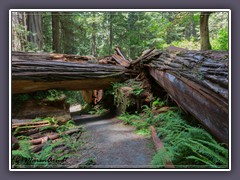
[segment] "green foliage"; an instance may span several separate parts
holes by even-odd
[[[82,144],[79,138],[82,132],[76,133],[70,136],[62,133],[63,132],[71,129],[75,127],[74,123],[73,121],[69,121],[63,125],[59,126],[56,131],[59,133],[62,139],[53,143],[52,141],[47,141],[47,142],[44,146],[41,151],[37,153],[33,153],[31,150],[31,145],[29,142],[30,137],[24,136],[16,136],[19,141],[20,148],[17,150],[12,150],[12,164],[14,168],[48,168],[55,167],[59,165],[66,159],[70,157],[79,157],[79,156],[77,152]],[[38,120],[46,120],[50,122],[52,124],[56,124],[56,122],[54,118],[38,118]],[[60,147],[64,145],[68,150],[66,151]],[[40,132],[42,132],[47,129],[41,129]]]
[[[226,29],[221,29],[219,32],[218,38],[217,36],[216,38],[212,40],[212,46],[213,50],[228,50],[228,30]]]
[[[135,114],[132,115],[128,113],[122,113],[118,118],[123,121],[126,125],[133,125],[134,124],[134,120],[141,120],[141,117]]]
[[[39,91],[27,94],[17,94],[12,96],[12,102],[16,108],[20,107],[25,101],[33,99],[41,100],[42,99],[46,99],[50,101],[54,101],[60,99],[65,95],[66,97],[66,102],[70,104],[71,105],[79,104],[84,105],[85,103],[82,96],[81,91],[75,91],[59,90],[53,89],[51,90],[43,91]]]
[[[150,134],[149,127],[148,129],[149,125],[148,122],[142,117],[136,114],[122,113],[118,118],[123,121],[125,125],[133,125],[136,129],[136,133],[139,134],[144,135],[148,135]]]
[[[184,39],[179,41],[175,41],[171,42],[171,45],[172,45],[186,49],[191,50],[200,50],[200,42],[196,41],[195,42],[193,37],[192,36],[190,40]],[[169,43],[169,45],[165,45],[165,47],[171,46],[170,45]]]
[[[81,91],[64,91],[62,92],[66,95],[67,99],[66,98],[67,103],[72,104],[70,105],[79,104],[84,105],[85,103],[81,93]]]
[[[152,109],[156,109],[161,107],[164,106],[165,103],[164,102],[159,99],[161,98],[158,98],[152,102]]]
[[[151,162],[153,168],[164,168],[164,165],[167,163],[165,162],[171,161],[174,156],[174,152],[170,150],[167,150],[162,148],[162,149],[159,150],[154,156]]]
[[[96,105],[88,111],[88,113],[93,115],[93,114],[97,115],[101,115],[107,112],[107,109],[104,108],[100,105]]]
[[[16,103],[20,103],[24,102],[30,98],[28,94],[14,94],[12,97],[12,101]]]
[[[113,83],[113,91],[114,99],[114,103],[117,107],[121,109],[120,111],[123,112],[125,112],[127,108],[130,104],[129,100],[123,93],[121,89],[122,86],[123,88],[124,84],[118,83]]]
[[[149,106],[145,105],[142,106],[143,114],[140,115],[136,114],[122,113],[118,118],[123,121],[127,125],[133,125],[136,129],[136,133],[144,135],[150,135],[150,131],[149,126],[152,125],[154,126],[156,130],[158,135],[164,144],[164,149],[159,150],[155,155],[152,160],[152,168],[164,168],[166,161],[172,161],[176,168],[228,168],[228,149],[224,145],[220,144],[205,130],[199,127],[196,127],[196,124],[191,124],[184,119],[183,113],[180,109],[176,108],[160,114],[154,115],[153,110],[158,109],[167,103],[158,98],[153,101],[150,108]]]
[[[178,112],[168,111],[157,116],[153,122],[157,120],[160,122],[156,128],[157,132],[159,132],[159,135],[163,140],[165,146],[166,154],[160,152],[153,159],[152,163],[155,167],[157,162],[162,162],[166,159],[170,159],[177,168],[197,168],[201,167],[208,168],[227,168],[228,164],[228,150],[223,146],[214,140],[210,134],[205,130],[201,128],[194,127],[190,125],[184,120]],[[159,164],[159,166],[163,166],[163,164]]]
[[[133,89],[128,92],[128,94],[134,96],[138,96],[145,90],[142,87],[142,83],[134,80],[132,79],[131,79],[124,83],[114,83],[112,84],[113,90],[112,89],[111,93],[114,97],[114,104],[119,108],[122,113],[124,113],[126,110],[131,104],[129,98],[123,92],[122,87],[129,87]]]
[[[144,90],[142,87],[142,83],[132,80],[129,80],[129,83],[128,83],[133,90],[132,89],[132,93],[136,96],[140,95]]]
[[[59,12],[59,27],[60,53],[66,53],[84,55],[93,55],[93,50],[96,52],[96,57],[101,57],[112,54],[114,46],[120,46],[126,56],[135,59],[140,55],[143,50],[153,47],[163,49],[172,44],[184,48],[198,50],[200,37],[199,28],[200,12]],[[225,33],[228,28],[228,12],[215,12],[210,15],[209,21],[210,39],[212,40],[213,48],[219,50],[227,50],[226,36],[229,36]],[[43,46],[43,50],[49,52],[53,52],[53,47],[52,16],[51,12],[43,12],[42,15],[44,44]],[[31,32],[27,31],[27,27],[20,24],[14,26],[17,34],[20,37],[22,46],[24,51],[35,51],[38,49],[34,45],[28,42],[27,37]],[[95,51],[94,49],[93,44],[95,44]],[[222,31],[223,28],[225,32]]]

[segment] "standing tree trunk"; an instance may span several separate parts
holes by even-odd
[[[53,40],[52,47],[53,51],[57,53],[60,53],[60,40],[59,25],[59,13],[57,12],[52,12],[52,36]]]
[[[43,46],[43,38],[42,21],[42,17],[41,13],[43,12],[27,12],[27,27],[29,32],[30,30],[30,34],[28,36],[28,40],[34,47],[32,48],[35,48],[39,50],[42,50]]]
[[[92,25],[93,30],[92,33],[92,54],[95,58],[96,56],[96,38],[95,31],[96,27],[95,29],[96,25],[94,22]]]
[[[95,12],[93,15],[94,20],[92,24],[92,54],[95,58],[97,56],[96,47],[96,27],[95,16]]]
[[[63,12],[60,17],[61,31],[61,36],[62,48],[61,53],[71,54],[75,53],[73,51],[73,36],[74,36],[72,27],[71,26],[72,22],[72,18],[71,14],[73,13],[69,12]]]
[[[26,13],[24,12],[12,12],[12,50],[15,51],[25,51],[25,49],[27,41],[27,32],[26,17]]]
[[[128,29],[129,43],[128,47],[129,51],[128,53],[128,57],[131,57],[133,60],[135,57],[136,51],[134,50],[136,50],[134,45],[135,45],[137,34],[136,36],[136,32],[137,30],[135,25],[134,25],[137,20],[136,13],[134,12],[129,12],[128,19]]]
[[[109,27],[109,54],[111,54],[112,48],[112,43],[113,45],[112,41],[113,43],[113,38],[112,23],[112,18],[113,20],[112,16],[114,15],[110,14],[109,15],[109,24],[110,22]]]
[[[200,36],[201,50],[211,50],[211,46],[209,38],[209,30],[208,23],[209,17],[212,12],[201,12],[200,19]]]

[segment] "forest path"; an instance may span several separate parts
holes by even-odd
[[[136,134],[134,127],[124,125],[120,120],[115,117],[108,116],[104,116],[84,115],[78,116],[74,115],[73,118],[77,125],[83,125],[87,133],[89,133],[89,140],[85,154],[90,157],[90,156],[95,157],[96,165],[92,166],[92,168],[151,168],[150,164],[154,151],[151,139],[148,137]]]

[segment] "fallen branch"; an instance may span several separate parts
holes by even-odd
[[[58,133],[54,133],[56,134],[51,134],[43,137],[31,140],[29,142],[34,145],[39,144],[41,144],[44,140],[48,139],[46,140],[54,140],[60,137],[61,135]],[[62,135],[70,135],[74,133],[78,132],[82,130],[81,126],[80,128],[74,129],[69,130],[62,133]]]
[[[16,127],[26,126],[39,125],[43,125],[44,124],[49,125],[49,122],[47,121],[40,121],[36,122],[29,122],[15,123],[12,124],[12,128],[18,128]]]
[[[156,151],[159,151],[160,149],[164,149],[163,143],[161,141],[157,135],[155,128],[152,126],[150,126],[152,138],[155,146]],[[175,168],[172,162],[171,161],[167,161],[164,167],[167,168]]]

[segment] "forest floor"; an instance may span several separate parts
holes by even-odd
[[[151,168],[150,164],[152,158],[154,154],[154,146],[152,142],[150,137],[145,136],[136,134],[134,127],[125,125],[118,119],[110,115],[101,116],[91,115],[74,115],[73,118],[77,125],[81,125],[85,128],[85,132],[82,137],[85,142],[83,147],[80,151],[81,159],[94,159],[94,165],[91,166],[91,168]],[[70,158],[71,164],[76,164],[79,162],[74,162],[74,160]]]

